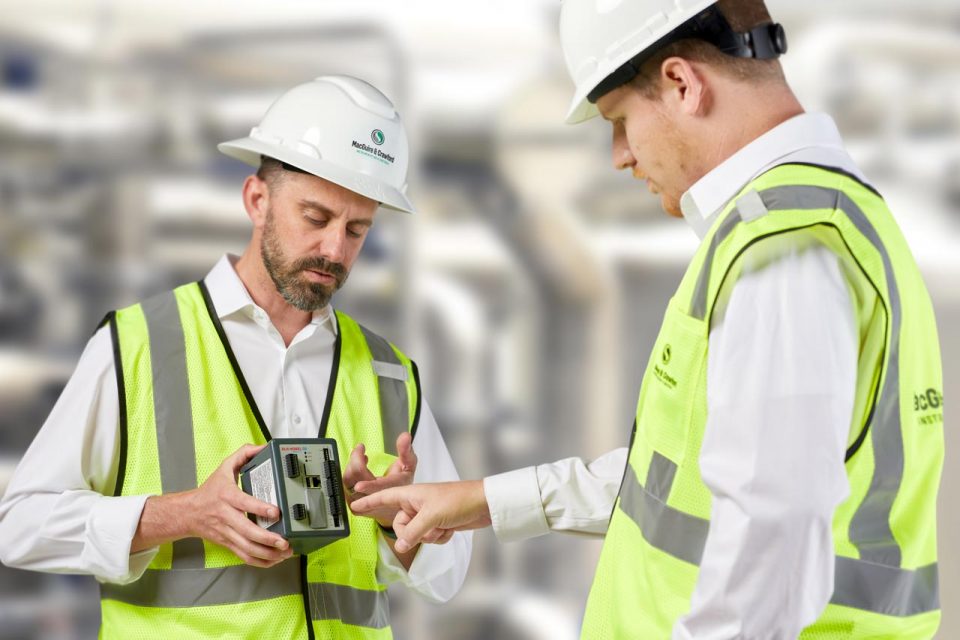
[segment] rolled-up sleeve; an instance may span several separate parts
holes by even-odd
[[[104,582],[128,583],[140,577],[156,553],[156,548],[131,555],[130,548],[147,496],[112,497],[117,474],[119,443],[118,395],[109,330],[104,327],[91,338],[74,372],[46,421],[20,462],[0,503],[0,560],[8,566],[45,572],[89,574]]]

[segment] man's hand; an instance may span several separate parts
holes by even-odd
[[[420,484],[386,489],[352,502],[351,508],[356,514],[366,515],[387,509],[398,510],[392,526],[397,534],[396,551],[403,553],[423,542],[441,544],[447,542],[455,531],[482,528],[492,523],[481,480],[431,484]]]
[[[238,471],[264,447],[245,444],[230,456],[195,490],[147,498],[131,548],[131,552],[188,537],[199,537],[228,548],[247,564],[260,567],[270,567],[290,557],[292,553],[288,542],[280,536],[264,529],[248,519],[247,512],[273,520],[280,516],[278,508],[244,493],[237,485]]]
[[[348,464],[343,475],[343,479],[348,504],[352,506],[356,500],[388,488],[410,485],[412,483],[418,460],[412,446],[412,436],[408,433],[402,433],[397,437],[396,445],[398,456],[383,476],[377,478],[368,468],[369,460],[365,452],[365,447],[361,442],[351,452]],[[387,505],[377,510],[366,512],[362,515],[376,519],[379,524],[386,527],[391,527],[398,510]]]

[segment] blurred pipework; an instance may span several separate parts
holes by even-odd
[[[611,169],[609,132],[601,121],[573,128],[562,123],[570,92],[556,37],[559,2],[491,0],[468,8],[434,0],[325,2],[176,0],[149,4],[108,0],[0,0],[0,368],[0,493],[69,376],[86,341],[106,312],[205,274],[223,252],[241,252],[250,233],[239,192],[248,168],[217,153],[216,143],[245,134],[284,88],[325,73],[346,73],[368,79],[394,100],[408,125],[414,162],[409,184],[421,213],[413,217],[381,212],[359,262],[335,304],[403,347],[420,364],[423,386],[462,476],[471,478],[572,455],[592,457],[627,442],[641,374],[667,302],[698,242],[683,222],[667,218],[641,184]],[[804,106],[834,115],[855,159],[890,202],[924,272],[938,313],[948,398],[960,397],[960,92],[960,6],[954,1],[835,2],[768,0],[772,14],[786,26],[792,44],[783,66]],[[395,637],[437,640],[575,638],[601,543],[557,535],[503,546],[486,530],[475,538],[474,558],[464,591],[447,605],[430,605],[400,589],[391,589]],[[92,578],[34,574],[0,567],[0,638],[93,638],[100,620],[96,585]],[[947,507],[960,500],[960,438],[949,422],[940,516],[942,639],[960,635],[960,516]]]

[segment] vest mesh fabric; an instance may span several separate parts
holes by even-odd
[[[836,511],[833,525],[838,576],[834,599],[818,621],[804,631],[801,638],[930,638],[940,618],[935,586],[936,565],[935,504],[943,453],[942,414],[914,412],[913,395],[925,389],[943,389],[933,309],[909,249],[881,198],[847,176],[818,167],[786,165],[771,170],[746,187],[740,195],[756,190],[770,211],[744,223],[735,208],[739,195],[722,214],[700,247],[669,306],[643,380],[637,411],[637,433],[629,455],[625,482],[615,508],[588,603],[583,629],[583,638],[668,638],[678,618],[688,611],[710,516],[711,497],[701,478],[698,462],[706,423],[706,361],[710,317],[736,279],[743,256],[776,256],[775,243],[786,235],[830,248],[840,259],[856,309],[860,346],[855,406],[847,442],[857,445],[846,465],[851,494]],[[866,603],[859,608],[839,603],[849,597]],[[876,442],[886,463],[878,468]],[[902,455],[902,473],[898,475],[897,456]],[[858,575],[861,583],[840,579]],[[863,561],[862,552],[877,560]],[[901,322],[894,333],[894,316]]]

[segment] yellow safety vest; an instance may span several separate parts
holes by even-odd
[[[642,382],[628,463],[588,601],[581,637],[592,639],[668,639],[677,620],[689,610],[710,523],[712,495],[700,477],[699,460],[707,417],[706,385],[708,341],[712,313],[725,285],[737,279],[743,252],[781,234],[803,234],[833,251],[840,259],[856,307],[860,344],[855,406],[850,425],[846,466],[851,495],[836,509],[832,528],[836,555],[833,597],[820,618],[800,635],[806,639],[877,638],[918,639],[932,637],[939,623],[935,506],[943,457],[942,378],[937,331],[931,302],[912,255],[884,201],[876,192],[840,171],[813,165],[777,166],[748,185],[726,207],[702,243],[670,303]]]
[[[350,516],[350,536],[305,556],[296,556],[267,570],[246,565],[228,549],[196,537],[163,545],[142,577],[130,585],[101,585],[102,621],[100,638],[157,638],[386,639],[392,637],[386,586],[376,579],[378,548],[375,520]],[[245,443],[261,444],[272,438],[247,386],[203,282],[187,285],[108,315],[113,340],[121,413],[121,447],[116,495],[164,494],[196,488],[232,453]],[[358,441],[367,445],[373,473],[382,474],[395,457],[395,441],[400,432],[416,430],[420,409],[419,382],[416,365],[388,342],[337,311],[338,332],[325,408],[317,437],[335,438],[343,462]]]

